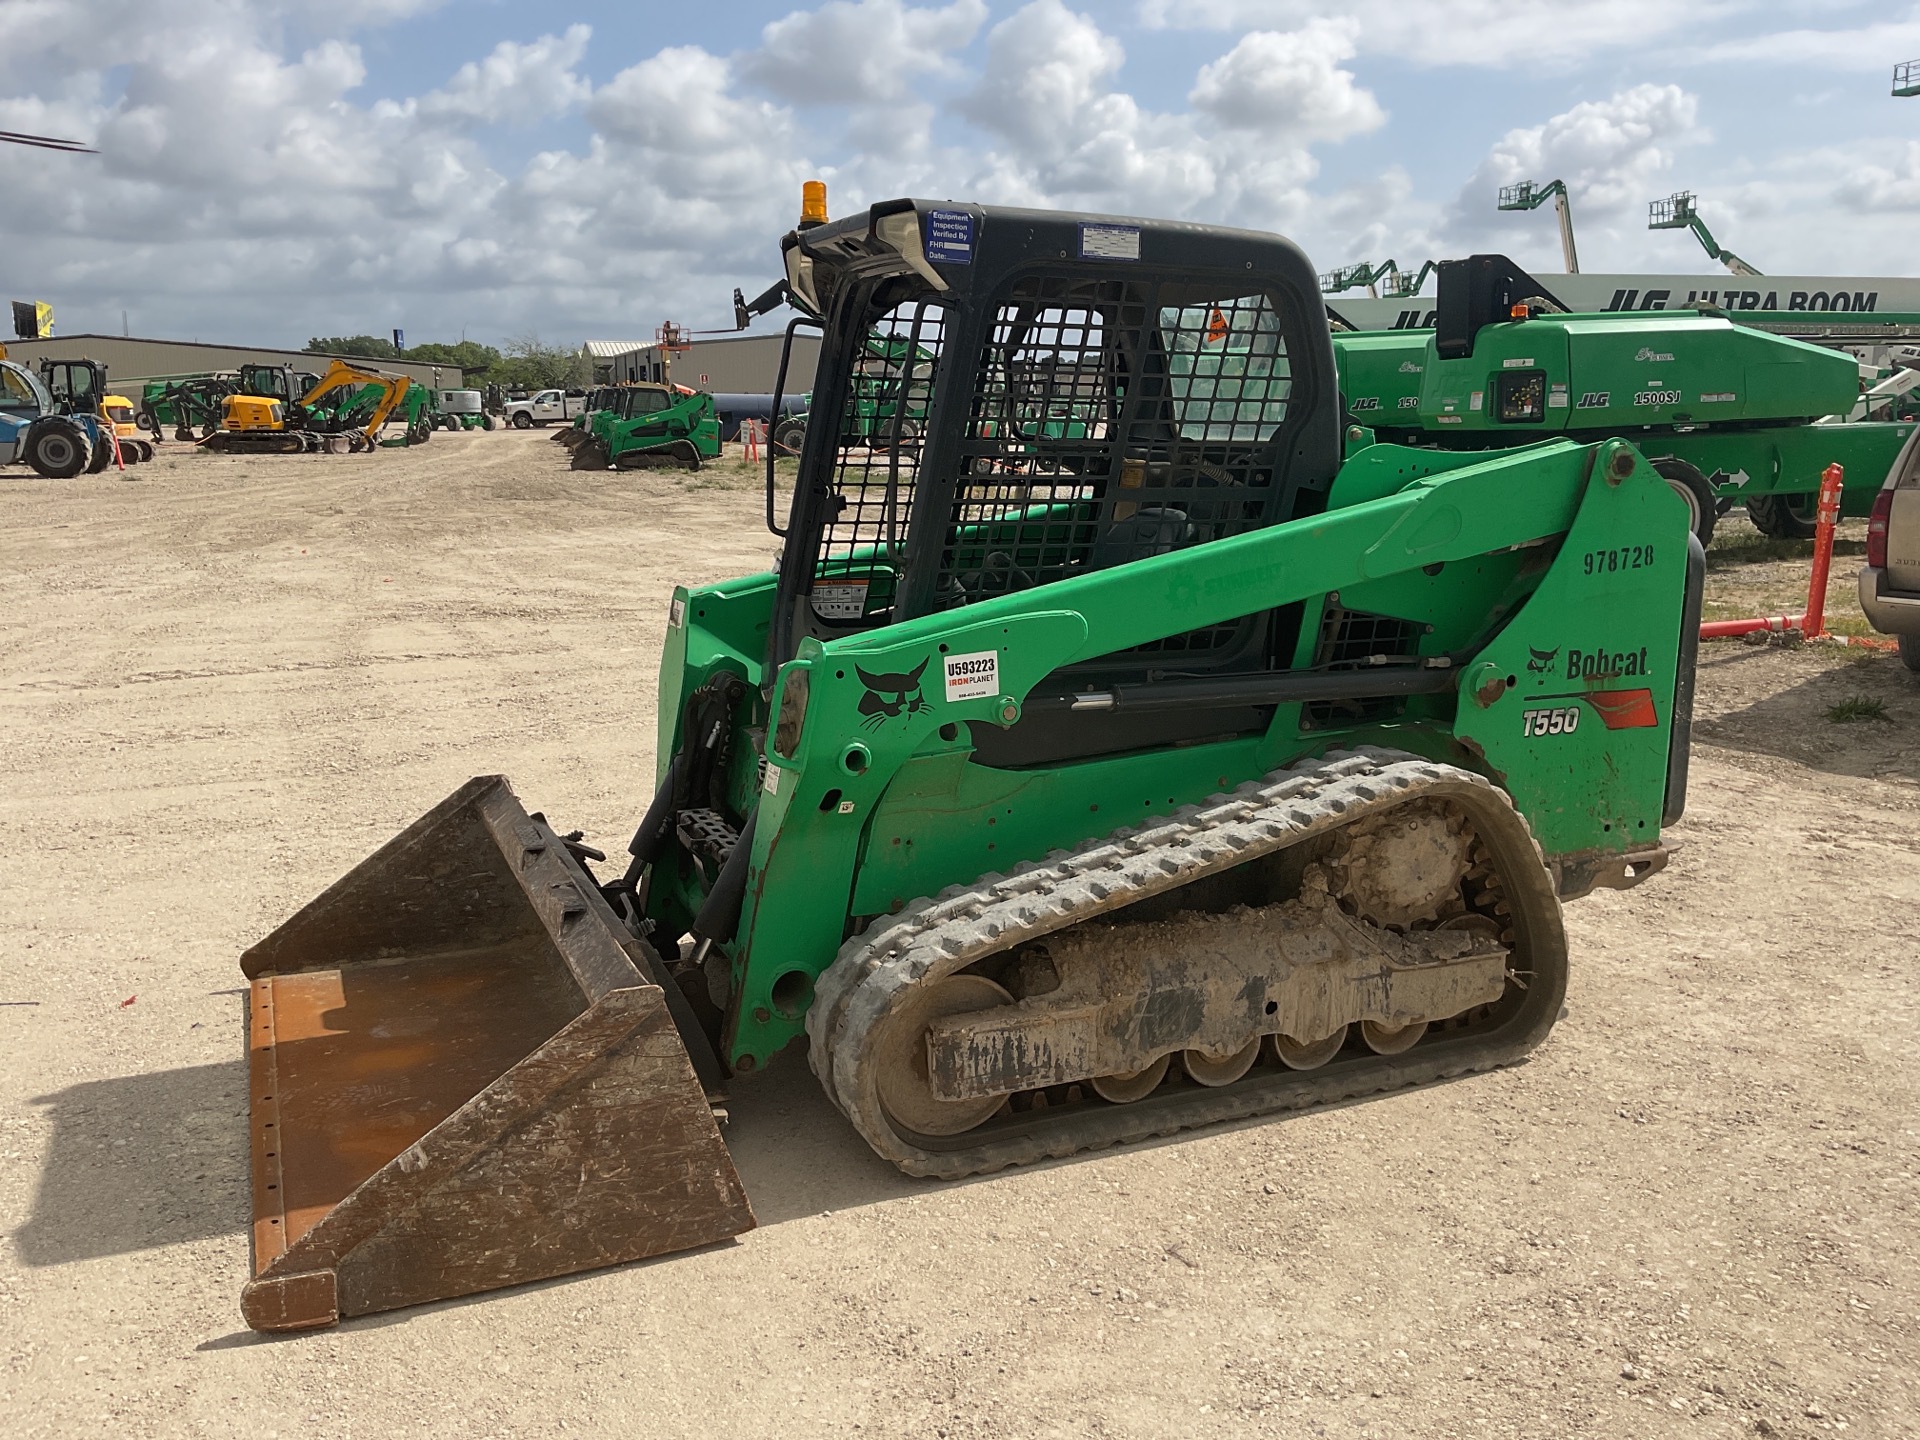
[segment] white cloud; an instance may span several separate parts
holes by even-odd
[[[1895,21],[1879,21],[1851,28],[1781,30],[1724,38],[1704,48],[1697,58],[1711,65],[1758,62],[1866,73],[1889,72],[1892,62],[1920,54],[1920,18]]]
[[[1603,100],[1583,101],[1537,125],[1515,128],[1500,138],[1454,197],[1423,231],[1409,227],[1398,243],[1412,254],[1445,257],[1493,249],[1546,272],[1562,268],[1558,237],[1550,211],[1503,213],[1494,208],[1499,188],[1526,179],[1542,186],[1558,178],[1568,186],[1583,270],[1619,270],[1659,254],[1662,247],[1645,233],[1646,202],[1671,190],[1676,157],[1710,138],[1699,122],[1700,99],[1677,85],[1645,83],[1619,91]]]
[[[1920,142],[1907,141],[1887,147],[1880,153],[1891,158],[1891,163],[1881,163],[1878,158],[1833,157],[1842,175],[1833,190],[1834,198],[1846,209],[1859,213],[1892,212],[1910,214],[1920,210]]]
[[[984,196],[1016,203],[1062,205],[1282,228],[1311,209],[1304,187],[1319,173],[1311,146],[1376,128],[1385,118],[1376,100],[1341,64],[1353,54],[1348,26],[1320,21],[1295,32],[1251,34],[1197,72],[1185,113],[1156,112],[1116,85],[1127,59],[1123,46],[1088,14],[1073,12],[1058,0],[1034,0],[990,31],[981,78],[957,108],[995,139],[973,189]]]
[[[1583,206],[1605,211],[1627,207],[1642,199],[1648,186],[1672,167],[1678,149],[1706,138],[1698,127],[1699,99],[1675,84],[1642,83],[1603,100],[1582,102],[1538,125],[1509,131],[1495,146],[1472,183],[1487,191],[1527,178],[1542,183],[1555,178],[1564,179]]]
[[[1313,20],[1296,32],[1255,31],[1244,36],[1226,56],[1201,68],[1189,100],[1195,109],[1232,128],[1260,131],[1271,139],[1341,139],[1381,127],[1387,118],[1372,94],[1356,85],[1353,74],[1340,66],[1355,55],[1355,25],[1345,21]]]
[[[446,86],[421,98],[417,111],[428,118],[521,123],[562,114],[584,103],[591,93],[591,83],[574,72],[586,53],[592,29],[576,23],[561,36],[545,35],[527,45],[503,40],[485,59],[463,65]]]
[[[1143,0],[1139,8],[1143,23],[1153,27],[1237,30],[1253,28],[1290,29],[1328,18],[1352,22],[1362,51],[1388,54],[1420,64],[1498,67],[1572,64],[1617,47],[1645,51],[1682,32],[1697,31],[1711,40],[1729,16],[1754,8],[1761,0],[1697,0],[1689,5],[1670,0],[1176,0],[1174,0]]]
[[[900,100],[910,94],[919,77],[929,74],[952,75],[959,71],[951,55],[971,43],[989,14],[984,0],[955,0],[941,8],[910,7],[899,0],[831,0],[815,10],[796,11],[763,27],[760,47],[737,58],[741,75],[791,103],[806,105],[852,105]]]
[[[1131,127],[1137,110],[1129,96],[1114,96],[1109,83],[1125,61],[1121,42],[1104,32],[1090,16],[1069,11],[1059,0],[1034,0],[990,31],[986,66],[977,85],[960,108],[982,128],[1019,143],[1063,152],[1084,142],[1091,128]]]
[[[1618,91],[1569,79],[1560,114],[1501,134],[1464,188],[1423,149],[1422,116],[1464,84],[1483,87],[1466,123],[1492,110],[1480,65],[1513,61],[1525,41],[1549,61],[1595,35],[1600,7],[1578,0],[1556,7],[1565,35],[1547,35],[1540,7],[1450,0],[1390,9],[1380,0],[1201,0],[1164,20],[1242,16],[1245,33],[1171,37],[1123,29],[1108,9],[1006,0],[990,29],[983,0],[830,0],[775,20],[743,51],[680,43],[640,56],[596,87],[586,76],[599,51],[585,26],[471,46],[478,59],[427,66],[411,93],[370,95],[367,26],[423,7],[419,0],[313,8],[288,0],[0,0],[0,127],[98,140],[97,158],[0,146],[0,251],[16,294],[54,300],[68,328],[114,326],[124,305],[138,332],[278,342],[403,324],[414,336],[648,332],[662,319],[723,323],[727,292],[770,280],[804,178],[826,178],[836,216],[899,193],[1149,214],[1276,229],[1300,239],[1322,268],[1364,257],[1403,262],[1496,247],[1549,271],[1557,266],[1551,217],[1496,215],[1493,190],[1515,179],[1567,179],[1589,269],[1708,267],[1686,236],[1646,234],[1643,203],[1699,176],[1710,224],[1757,264],[1837,269],[1910,264],[1905,222],[1920,205],[1920,149],[1901,138],[1780,153],[1716,154],[1703,121],[1710,100],[1728,144],[1744,144],[1719,87],[1698,98],[1661,71]],[[1640,36],[1677,67],[1710,52],[1686,29],[1720,8],[1676,5]],[[532,126],[542,152],[507,164],[506,125]],[[1642,0],[1618,0],[1613,26],[1639,24]],[[1367,58],[1386,51],[1421,63],[1371,72]],[[1827,212],[1850,217],[1839,229],[1805,222]],[[1421,79],[1421,64],[1466,67]],[[1377,92],[1394,96],[1392,128]]]

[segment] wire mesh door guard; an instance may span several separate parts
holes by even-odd
[[[931,596],[918,608],[940,610],[1259,528],[1279,520],[1278,461],[1292,387],[1286,331],[1265,292],[1199,294],[1192,283],[1042,274],[1016,280],[997,307],[972,371],[947,508],[921,517],[914,563],[933,568]],[[914,499],[922,484],[922,444],[939,370],[960,361],[947,350],[947,316],[935,298],[918,298],[890,308],[870,328],[838,416],[832,482],[809,602],[816,623],[852,628],[906,617],[891,610],[904,578]],[[1259,616],[1144,646],[1194,664],[1242,649]]]
[[[978,366],[934,599],[934,608],[946,608],[1257,529],[1276,521],[1278,434],[1287,417],[1292,381],[1281,318],[1264,292],[1194,299],[1193,285],[1041,275],[1018,281],[999,308]],[[1188,662],[1236,648],[1258,619],[1251,618],[1158,641],[1143,650],[1179,654]]]
[[[838,417],[833,482],[834,506],[823,528],[810,604],[819,620],[871,624],[884,619],[896,592],[922,454],[922,441],[936,372],[943,354],[946,312],[936,301],[920,299],[895,306],[871,326]]]

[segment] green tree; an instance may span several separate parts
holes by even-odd
[[[584,387],[592,382],[592,362],[579,351],[546,345],[532,332],[508,340],[504,346],[505,358],[486,378],[510,387],[526,387],[531,389]]]
[[[310,339],[306,348],[307,352],[371,358],[397,358],[397,353],[390,340],[364,334],[347,337],[315,337]]]
[[[502,362],[501,352],[495,348],[475,341],[463,340],[453,344],[432,342],[410,347],[401,358],[446,366],[458,366],[469,380],[488,378],[490,372]]]

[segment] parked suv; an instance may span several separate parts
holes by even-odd
[[[1918,429],[1903,447],[1874,503],[1869,523],[1866,563],[1860,575],[1860,598],[1867,620],[1877,631],[1897,637],[1901,658],[1908,669],[1920,673],[1920,433]]]

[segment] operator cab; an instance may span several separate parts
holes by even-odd
[[[24,367],[9,363],[0,363],[0,411],[31,418],[54,410],[53,398],[41,381]]]
[[[41,360],[42,377],[51,398],[52,408],[63,414],[91,414],[99,412],[105,392],[106,376],[105,368],[89,360],[60,361]]]
[[[1303,253],[1281,237],[1190,224],[897,200],[846,220],[796,231],[785,240],[789,296],[826,331],[780,575],[771,651],[777,667],[810,638],[822,642],[1319,513],[1342,452],[1332,351],[1315,276]],[[1177,636],[1061,671],[1041,693],[1143,680],[1157,673],[1222,676],[1290,667],[1303,614],[1298,605]],[[1265,715],[1242,705],[1147,717],[1075,717],[1068,736],[1056,718],[1030,712],[1012,732],[975,726],[982,757],[1020,765],[1260,728]]]

